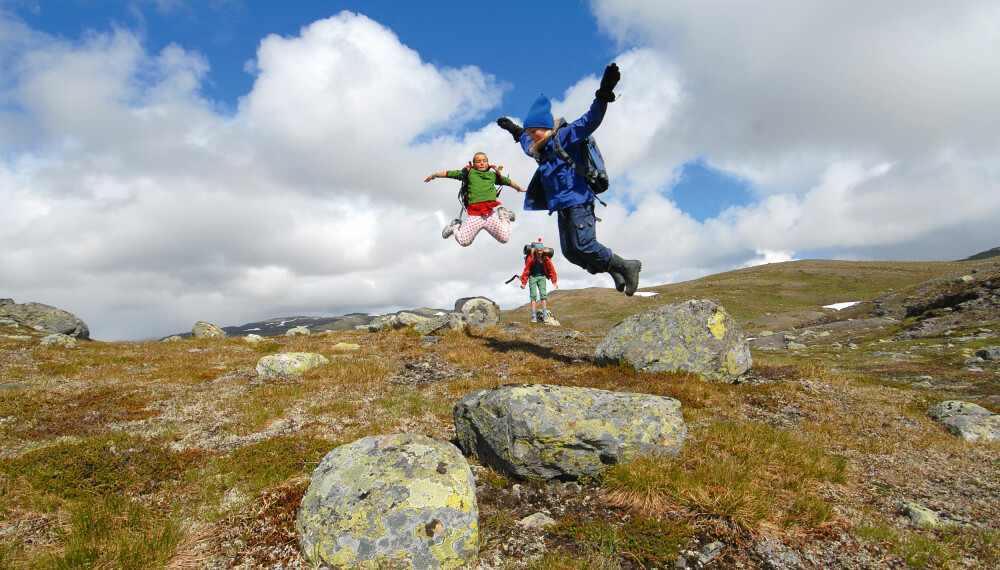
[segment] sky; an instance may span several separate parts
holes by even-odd
[[[0,297],[53,305],[81,317],[98,341],[144,340],[189,331],[197,320],[227,326],[278,317],[390,312],[421,307],[451,309],[458,298],[483,295],[510,309],[527,303],[527,293],[506,280],[523,269],[522,246],[539,238],[559,250],[556,217],[522,210],[522,196],[506,188],[499,199],[517,214],[509,244],[500,244],[483,231],[467,249],[439,233],[459,212],[455,180],[423,181],[432,172],[462,167],[480,150],[520,185],[527,185],[535,165],[494,121],[504,115],[520,121],[539,92],[552,97],[554,113],[573,121],[587,111],[605,65],[616,61],[623,75],[597,137],[613,183],[598,207],[598,239],[621,257],[643,261],[640,287],[673,283],[742,267],[799,259],[931,261],[959,259],[1000,245],[1000,2],[905,0],[709,1],[609,0],[501,3],[492,11],[470,10],[466,2],[191,0],[0,0]],[[608,274],[590,275],[558,255],[554,259],[561,289],[614,286]]]

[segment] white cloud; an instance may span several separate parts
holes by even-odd
[[[124,28],[72,43],[32,31],[17,21],[0,20],[0,296],[57,305],[81,316],[99,339],[139,338],[188,330],[197,319],[227,325],[280,316],[450,306],[460,296],[487,295],[509,308],[527,302],[525,291],[504,281],[523,268],[521,245],[538,238],[558,245],[555,217],[520,211],[520,196],[506,189],[500,198],[518,214],[510,244],[500,245],[483,232],[469,249],[439,238],[441,228],[458,213],[456,181],[422,182],[429,172],[461,167],[479,149],[525,186],[535,166],[486,116],[505,91],[487,68],[446,69],[428,63],[378,22],[347,12],[308,25],[295,37],[263,37],[253,66],[257,79],[234,115],[224,115],[198,94],[209,70],[205,57],[173,44],[155,55],[145,52],[141,38]],[[744,266],[786,260],[817,249],[842,258],[956,258],[996,245],[995,221],[1000,213],[1000,117],[994,103],[1000,84],[995,3],[851,2],[753,4],[734,2],[671,3],[619,0],[593,4],[603,27],[623,41],[621,99],[612,104],[597,134],[615,184],[598,210],[598,238],[623,257],[642,259],[644,287]],[[683,162],[696,159],[754,183],[757,199],[699,224],[670,201],[668,190]],[[550,93],[555,113],[573,121],[588,109],[601,69],[559,94]],[[592,276],[557,256],[560,287],[611,286],[608,275]]]
[[[643,45],[657,63],[633,71],[637,76],[666,78],[679,88],[668,108],[654,107],[651,118],[624,120],[650,144],[639,147],[630,160],[676,168],[685,160],[702,158],[712,166],[752,182],[760,201],[727,211],[696,230],[698,242],[725,244],[723,251],[767,249],[777,251],[865,249],[898,252],[909,243],[911,259],[921,259],[933,236],[949,235],[952,259],[995,245],[996,233],[987,229],[1000,213],[1000,140],[1000,114],[993,100],[1000,91],[1000,32],[993,23],[1000,20],[1000,5],[984,0],[944,5],[932,2],[756,2],[663,3],[650,0],[596,1],[592,4],[603,28],[623,42]]]

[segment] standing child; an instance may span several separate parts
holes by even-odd
[[[610,273],[618,290],[631,297],[637,290],[642,263],[638,260],[625,260],[597,241],[596,234],[594,206],[595,195],[582,175],[569,163],[559,157],[555,147],[556,140],[576,163],[582,163],[583,142],[599,127],[605,115],[608,103],[617,99],[613,91],[620,78],[620,72],[616,64],[612,63],[606,69],[589,111],[573,123],[564,126],[554,120],[549,99],[543,94],[534,101],[525,118],[523,130],[507,117],[499,118],[497,124],[511,133],[515,141],[520,143],[525,153],[536,160],[538,167],[525,200],[524,209],[529,210],[548,209],[550,213],[557,212],[561,249],[568,260],[594,274],[605,272]]]
[[[508,243],[510,235],[510,224],[515,218],[514,213],[501,206],[497,198],[498,192],[496,186],[503,184],[511,187],[520,192],[526,191],[507,177],[502,177],[496,168],[491,169],[486,153],[479,152],[474,155],[472,167],[463,169],[432,173],[425,179],[425,183],[433,179],[445,177],[461,180],[467,176],[468,204],[466,208],[467,220],[463,225],[460,219],[453,220],[442,232],[442,237],[446,239],[454,234],[456,241],[464,247],[469,246],[480,231],[484,229],[501,243]]]
[[[546,304],[547,297],[546,290],[546,279],[551,280],[554,287],[558,289],[557,275],[550,257],[551,250],[545,248],[540,237],[538,242],[534,243],[530,252],[526,257],[524,269],[520,278],[522,290],[529,284],[529,296],[531,303],[531,322],[546,321],[549,315]],[[540,299],[541,305],[541,318],[536,311],[536,299]]]

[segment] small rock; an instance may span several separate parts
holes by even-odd
[[[352,343],[343,342],[339,342],[331,348],[342,350],[351,351],[360,349],[360,345]]]
[[[263,337],[259,335],[255,334],[248,334],[245,338],[245,342],[253,344],[263,341]]]
[[[990,346],[979,349],[976,353],[976,355],[984,360],[1000,360],[1000,346]]]
[[[303,326],[297,326],[286,331],[284,336],[286,336],[309,335],[310,333],[309,329]]]
[[[516,524],[525,528],[538,530],[558,524],[555,520],[541,512],[537,512],[524,518],[517,522]]]
[[[707,564],[718,557],[726,545],[720,541],[715,541],[703,547],[699,555],[699,559],[702,564]]]
[[[945,401],[932,407],[927,411],[927,415],[937,422],[943,425],[949,432],[970,442],[991,442],[1000,439],[1000,416],[976,404],[962,401]]]
[[[934,528],[940,526],[940,519],[936,513],[918,504],[910,502],[904,502],[902,505],[902,511],[904,515],[917,525],[928,528]]]
[[[280,376],[293,376],[301,374],[313,368],[330,362],[320,354],[299,352],[300,353],[285,353],[265,356],[259,360],[255,370],[261,377]]]

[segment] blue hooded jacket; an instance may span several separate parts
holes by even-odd
[[[541,210],[548,209],[550,213],[558,210],[594,201],[595,196],[588,186],[585,179],[567,163],[558,158],[554,151],[554,142],[550,139],[539,152],[541,160],[533,156],[529,151],[532,141],[528,133],[522,133],[520,143],[525,153],[535,159],[539,165],[526,194],[524,202],[524,210]],[[607,109],[607,103],[595,99],[589,110],[577,120],[558,130],[557,135],[561,145],[575,162],[582,162],[582,142],[600,126]],[[545,194],[538,192],[539,183]]]

